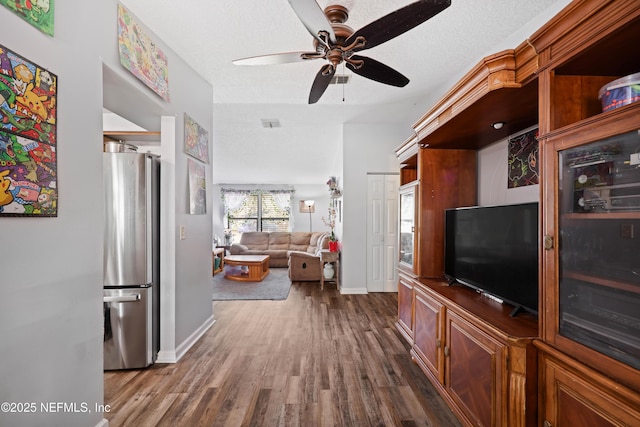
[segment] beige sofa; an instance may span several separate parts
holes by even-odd
[[[240,242],[232,244],[229,250],[232,255],[270,255],[269,268],[275,268],[280,267],[285,268],[289,267],[289,256],[293,253],[299,253],[309,255],[317,258],[319,269],[319,255],[317,255],[320,250],[328,247],[328,233],[324,232],[246,232],[241,235]],[[316,280],[320,280],[319,271]]]

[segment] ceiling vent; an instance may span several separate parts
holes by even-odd
[[[265,128],[276,128],[280,127],[280,123],[279,120],[275,119],[261,119],[262,126]]]
[[[330,84],[347,84],[350,80],[351,75],[343,75],[335,74],[332,78],[330,82]]]

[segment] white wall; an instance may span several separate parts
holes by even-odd
[[[164,102],[120,66],[117,51],[116,0],[96,2],[55,2],[55,37],[46,36],[1,6],[1,44],[58,75],[58,167],[59,207],[57,218],[18,218],[0,217],[3,251],[0,261],[0,361],[0,402],[55,402],[88,404],[92,412],[46,414],[41,412],[16,414],[0,412],[0,426],[93,426],[102,422],[103,414],[93,408],[103,402],[102,342],[102,226],[103,216],[102,181],[102,147],[103,63],[108,79],[127,81],[127,90],[115,97],[111,87],[105,89],[108,102],[121,104],[111,110],[151,130],[160,130],[161,114],[173,116],[176,122],[174,180],[165,190],[176,199],[170,215],[177,219],[171,228],[175,235],[179,223],[187,226],[187,240],[175,242],[175,258],[163,260],[174,264],[176,276],[162,278],[175,283],[175,348],[186,341],[212,318],[210,267],[211,201],[207,202],[207,215],[191,216],[186,214],[187,196],[186,156],[183,151],[182,113],[187,112],[206,130],[212,127],[212,88],[161,42],[160,46],[168,56],[171,103]],[[207,180],[211,183],[211,168],[207,166]]]
[[[508,138],[498,141],[478,151],[478,204],[482,206],[512,204],[539,201],[539,185],[532,185],[509,189],[508,184]],[[530,130],[534,128],[529,128],[520,133]]]
[[[0,6],[0,40],[3,45],[56,74],[58,78],[57,144],[59,201],[57,218],[18,218],[0,217],[2,252],[0,262],[0,402],[33,402],[38,405],[35,413],[7,413],[0,410],[0,426],[93,426],[102,419],[102,413],[68,413],[46,414],[40,410],[40,402],[85,402],[92,407],[103,402],[102,359],[102,155],[101,148],[102,86],[99,56],[100,46],[89,35],[104,26],[94,2],[62,2],[55,3],[55,38],[46,36],[6,9]],[[90,16],[95,19],[77,19]]]
[[[308,232],[310,229],[310,216],[311,218],[311,230],[315,232],[328,232],[330,228],[327,228],[321,218],[327,218],[330,201],[328,189],[328,186],[322,183],[309,185],[302,184],[295,186],[296,191],[294,197],[294,203],[293,212],[294,224],[293,231],[299,231]],[[311,213],[299,213],[299,200],[314,200],[315,203],[314,208],[315,212]],[[327,175],[327,180],[330,178]]]
[[[395,148],[405,141],[411,129],[398,125],[358,124],[344,124],[343,171],[344,178],[343,187],[343,216],[344,220],[342,234],[341,293],[366,293],[367,235],[366,225],[367,211],[367,173],[399,173],[399,163],[395,155]]]

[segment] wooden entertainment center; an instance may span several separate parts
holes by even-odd
[[[639,155],[640,101],[604,112],[597,93],[602,86],[618,78],[640,72],[640,56],[636,55],[640,34],[640,3],[636,0],[575,0],[515,49],[502,51],[483,59],[414,125],[415,135],[395,150],[401,164],[400,213],[401,231],[397,328],[410,344],[413,358],[465,426],[640,426],[640,304],[640,278],[636,278],[640,263],[640,206],[632,203],[640,198],[640,173],[633,157]],[[511,318],[510,308],[461,285],[448,286],[444,278],[444,209],[476,205],[476,156],[478,150],[537,124],[540,155],[539,317],[525,312]],[[615,317],[611,324],[592,316],[589,309]],[[504,121],[504,127],[496,131],[490,124]]]

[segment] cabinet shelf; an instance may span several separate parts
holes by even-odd
[[[160,142],[161,132],[141,131],[104,131],[103,135],[113,140],[132,141],[157,142]]]
[[[640,212],[609,212],[587,213],[569,213],[561,214],[561,219],[567,221],[569,225],[573,222],[583,221],[600,220],[632,219],[640,219]]]
[[[640,70],[640,57],[631,54],[640,38],[640,3],[632,1],[575,1],[529,39],[539,53],[541,86],[550,89],[547,93],[541,93],[541,133],[561,128],[601,114],[602,109],[598,96],[601,87],[612,81]]]
[[[581,53],[575,56],[555,69],[555,75],[577,75],[606,76],[616,78],[637,72],[640,68],[640,59],[637,55],[626,54],[634,51],[640,38],[640,19],[637,17],[587,48]],[[594,61],[595,56],[598,60]]]
[[[609,288],[622,290],[638,294],[640,294],[640,285],[636,283],[620,281],[586,274],[578,272],[566,271],[563,275],[567,278],[595,284]]]

